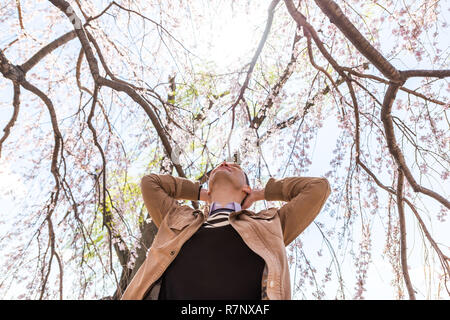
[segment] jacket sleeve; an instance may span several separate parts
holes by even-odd
[[[290,243],[311,224],[319,213],[330,193],[330,186],[328,180],[324,178],[314,177],[290,177],[279,179],[271,177],[266,184],[264,194],[266,200],[271,201],[283,201],[288,202],[278,210],[283,232],[284,242],[286,246]]]
[[[181,206],[176,200],[198,200],[199,196],[199,190],[200,182],[193,182],[185,178],[172,176],[167,174],[151,174],[143,176],[140,185],[144,203],[153,221],[158,228],[167,213]]]

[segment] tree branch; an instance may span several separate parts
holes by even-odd
[[[29,59],[24,63],[20,66],[25,74],[36,65],[43,58],[51,52],[68,42],[76,37],[75,31],[70,31],[56,39],[42,48]]]
[[[400,71],[401,74],[404,79],[412,77],[434,77],[441,78],[450,77],[450,70],[448,69],[446,70],[412,70]]]
[[[400,167],[398,170],[398,175],[397,190],[396,194],[397,198],[397,204],[399,216],[400,234],[400,248],[401,262],[403,274],[406,286],[409,294],[410,300],[416,300],[415,295],[414,289],[413,289],[409,274],[407,260],[406,228],[404,212],[403,201],[403,173]]]
[[[9,135],[11,129],[14,125],[19,113],[20,103],[20,86],[17,82],[13,82],[14,90],[13,105],[14,109],[13,114],[10,120],[6,126],[3,130],[4,131],[4,135],[0,138],[0,159],[1,157],[2,145],[3,143]]]
[[[392,115],[391,114],[392,106],[399,88],[399,84],[391,83],[386,91],[381,112],[381,119],[383,123],[385,131],[387,145],[390,152],[405,175],[409,183],[415,192],[421,192],[435,199],[448,208],[450,208],[450,202],[445,198],[439,194],[418,184],[414,178],[406,163],[404,156],[396,141],[393,125]]]
[[[344,14],[338,5],[333,0],[315,0],[315,2],[319,7],[329,18],[331,23],[335,24],[353,45],[385,76],[392,81],[397,81],[401,80],[401,76],[398,70],[374,48],[353,24]]]
[[[246,78],[242,86],[241,86],[239,94],[237,98],[230,108],[232,109],[232,122],[229,135],[226,143],[228,146],[229,154],[230,152],[229,148],[231,135],[233,131],[235,120],[235,108],[238,104],[243,98],[245,91],[246,90],[254,68],[262,50],[266,41],[271,28],[274,14],[274,10],[280,0],[272,0],[269,6],[268,11],[268,16],[264,32],[262,38],[261,38],[257,49],[253,57],[247,72]],[[231,156],[231,154],[228,155]]]

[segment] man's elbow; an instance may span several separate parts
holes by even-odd
[[[329,183],[328,179],[324,178],[320,178],[321,180],[322,188],[327,197],[330,195],[331,191],[330,183]]]
[[[151,173],[150,174],[144,175],[141,179],[140,184],[141,190],[147,189],[157,183],[157,174]]]
[[[317,180],[314,186],[317,195],[318,201],[324,203],[329,196],[331,192],[331,188],[328,179],[320,177],[321,178],[317,178]]]

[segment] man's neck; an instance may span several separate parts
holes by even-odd
[[[215,192],[211,192],[211,203],[216,202],[216,205],[224,207],[225,206],[229,203],[232,202],[240,203],[241,202],[244,195],[245,194],[241,191],[237,190],[228,186],[215,186],[213,187],[217,188]]]

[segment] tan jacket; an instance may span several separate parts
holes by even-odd
[[[280,208],[272,207],[260,211],[256,213],[248,209],[230,213],[229,218],[230,223],[240,235],[249,248],[262,257],[266,263],[262,279],[262,299],[275,300],[291,300],[291,294],[289,268],[285,247],[291,242],[313,221],[320,211],[330,193],[330,187],[327,179],[310,177],[289,177],[281,179],[270,178],[266,184],[264,194],[267,201],[283,201],[288,202]],[[141,300],[145,297],[146,293],[155,288],[165,270],[176,257],[182,246],[200,227],[208,216],[207,206],[204,210],[195,210],[187,205],[180,205],[176,200],[198,200],[200,184],[184,178],[167,175],[150,174],[143,177],[141,181],[141,189],[145,205],[158,229],[158,233],[155,238],[145,260],[126,289],[121,299],[126,300],[134,299]],[[157,300],[157,292],[149,294]]]

